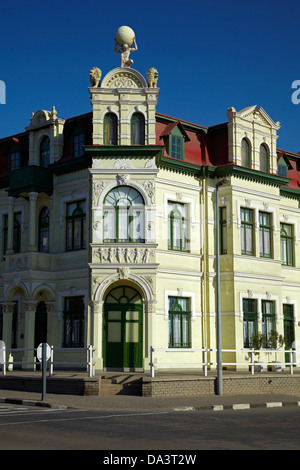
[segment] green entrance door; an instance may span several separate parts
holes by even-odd
[[[107,296],[105,302],[104,329],[104,366],[108,368],[138,368],[142,367],[143,348],[143,316],[142,299],[139,293],[135,289],[125,286],[120,286],[111,290]]]

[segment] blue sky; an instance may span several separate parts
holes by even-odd
[[[133,67],[145,76],[151,66],[157,67],[159,74],[158,85],[160,89],[157,111],[205,126],[215,125],[227,121],[227,109],[232,106],[239,110],[252,105],[262,106],[272,119],[281,123],[277,146],[295,153],[300,151],[300,106],[292,103],[292,82],[300,79],[299,41],[300,9],[300,0],[245,0],[183,0],[170,0],[129,2],[96,0],[89,2],[70,0],[2,0],[0,4],[0,79],[6,84],[6,104],[0,104],[0,138],[21,132],[29,125],[31,113],[41,109],[51,110],[54,104],[60,118],[66,118],[92,111],[88,91],[90,67],[98,66],[104,75],[120,63],[119,55],[113,52],[115,33],[119,26],[128,25],[135,31],[138,49],[131,57],[134,61]]]

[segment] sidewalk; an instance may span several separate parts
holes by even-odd
[[[38,406],[51,408],[72,409],[90,409],[117,412],[145,413],[154,412],[170,412],[174,411],[181,412],[209,410],[216,411],[220,411],[228,409],[245,409],[261,407],[267,407],[300,406],[300,396],[288,395],[225,395],[219,396],[215,395],[192,397],[180,397],[148,398],[137,396],[116,395],[114,396],[83,396],[52,394],[46,394],[44,402],[40,393],[5,390],[0,390],[0,403],[9,403],[20,404],[24,406]]]

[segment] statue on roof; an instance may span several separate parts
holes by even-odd
[[[133,60],[129,59],[130,53],[137,50],[137,46],[134,31],[130,27],[126,26],[121,26],[117,31],[115,35],[115,42],[114,51],[121,54],[120,60],[121,58],[121,67],[129,67],[133,64]],[[130,47],[133,43],[135,47]],[[120,49],[116,48],[120,45]]]

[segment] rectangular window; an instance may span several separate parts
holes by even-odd
[[[219,217],[220,229],[220,254],[227,254],[227,220],[226,211],[227,211],[226,207],[220,207],[219,211],[220,215]]]
[[[168,250],[184,251],[188,251],[188,235],[187,212],[187,206],[186,204],[171,202],[169,200],[168,205]]]
[[[14,253],[20,253],[21,251],[21,213],[15,213],[14,216],[13,238],[13,247]]]
[[[68,202],[66,212],[66,250],[71,251],[85,249],[86,247],[86,201],[79,201],[75,202],[69,203]]]
[[[253,347],[252,342],[252,338],[254,334],[257,334],[258,330],[258,324],[257,305],[257,301],[253,299],[243,299],[243,322],[244,344],[244,348],[249,348]]]
[[[241,253],[245,255],[254,255],[254,229],[253,214],[253,210],[244,208],[241,208]]]
[[[265,339],[264,347],[266,348],[270,348],[271,347],[270,342],[270,334],[272,330],[275,331],[275,317],[274,302],[270,301],[262,301],[262,334],[264,335]]]
[[[191,347],[190,336],[190,299],[183,297],[168,297],[169,305],[169,348],[187,348]]]
[[[170,152],[171,157],[178,159],[183,159],[183,139],[184,138],[171,135],[170,140],[171,138],[171,142],[170,147],[171,147]]]
[[[65,347],[76,348],[84,347],[84,296],[75,296],[73,297],[66,297],[64,304],[64,331],[63,346]]]
[[[4,257],[7,249],[7,245],[8,227],[8,216],[9,215],[5,214],[3,216],[3,259]]]
[[[293,244],[293,230],[292,225],[282,223],[281,226],[281,258],[282,264],[289,266],[293,265],[294,252],[293,254],[294,249]]]
[[[16,170],[20,168],[20,152],[13,152],[11,153],[10,154],[10,170],[12,171]]]
[[[85,138],[85,135],[83,134],[78,134],[73,137],[73,157],[79,157],[84,155],[84,151],[83,147]]]
[[[11,344],[11,348],[17,348],[18,328],[18,301],[14,301],[13,311],[12,322],[12,327]]]
[[[294,319],[294,305],[292,304],[283,304],[284,329],[284,331],[285,345],[286,349],[295,348],[295,329],[294,324],[295,326]]]
[[[271,218],[271,214],[263,212],[259,212],[259,233],[260,253],[260,257],[269,258],[271,258],[272,254],[272,233]]]

